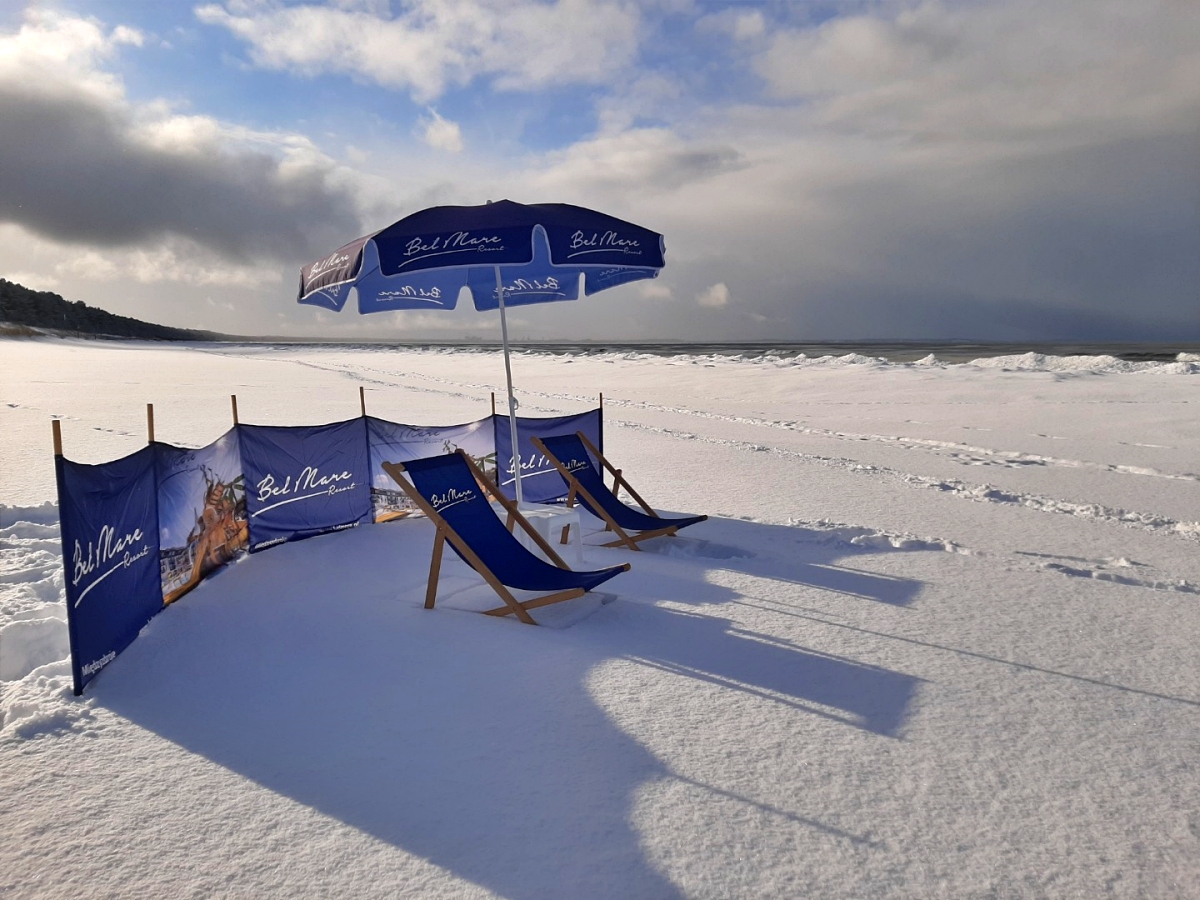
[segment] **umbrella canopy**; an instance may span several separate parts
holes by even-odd
[[[516,448],[516,403],[513,393],[504,307],[578,299],[581,279],[585,296],[616,286],[656,276],[665,263],[662,235],[617,218],[581,207],[565,204],[522,204],[504,200],[483,205],[434,207],[413,214],[384,229],[351,242],[301,270],[298,302],[340,311],[354,288],[360,313],[416,309],[454,309],[463,286],[469,290],[477,310],[499,309],[513,443]],[[516,496],[521,503],[520,471],[516,472]]]

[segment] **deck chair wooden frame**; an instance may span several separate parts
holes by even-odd
[[[582,597],[586,592],[583,588],[573,588],[520,602],[467,543],[402,474],[405,470],[403,463],[384,462],[382,467],[436,526],[436,532],[424,608],[434,609],[445,542],[449,541],[504,602],[505,606],[485,611],[485,615],[502,616],[513,614],[524,624],[537,625],[528,610]],[[459,449],[459,453],[482,488],[500,501],[508,515],[507,527],[511,530],[516,525],[520,525],[557,567],[570,570],[553,548],[520,513],[516,505],[501,493],[495,485],[464,451]]]
[[[582,497],[592,511],[605,521],[607,530],[616,534],[618,539],[600,545],[606,547],[624,546],[635,551],[640,551],[639,541],[661,536],[675,536],[678,530],[677,524],[631,534],[616,523],[603,507],[554,454],[547,449],[539,437],[533,436],[530,441],[555,467],[565,479],[569,488],[566,505],[571,508],[578,497]],[[632,487],[619,469],[615,468],[592,443],[582,431],[577,431],[576,436],[580,438],[588,451],[596,456],[603,468],[614,475],[613,495],[617,495],[623,485],[632,498],[634,498],[647,514],[655,518],[662,518],[659,513],[650,507]],[[561,542],[565,544],[568,538],[569,526],[562,529]]]

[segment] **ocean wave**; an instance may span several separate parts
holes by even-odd
[[[1200,375],[1200,354],[1180,353],[1172,360],[1127,360],[1108,354],[1061,356],[1036,352],[977,358],[962,362],[939,359],[934,352],[912,361],[901,361],[854,352],[838,355],[787,354],[769,351],[761,353],[651,353],[628,350],[605,352],[586,351],[575,353],[537,349],[515,349],[513,353],[527,358],[581,356],[600,362],[626,362],[659,361],[674,365],[720,366],[741,366],[804,369],[878,368],[883,369],[984,369],[1008,372],[1042,372],[1058,374],[1125,374]],[[450,348],[439,348],[436,352],[446,353],[465,352],[478,353],[478,348],[461,351]]]

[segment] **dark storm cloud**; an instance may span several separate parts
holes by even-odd
[[[107,105],[85,93],[24,91],[19,85],[0,84],[0,218],[57,241],[105,247],[133,246],[176,236],[192,240],[233,263],[265,258],[281,261],[304,261],[357,234],[360,225],[354,198],[333,184],[333,165],[312,153],[312,161],[284,163],[279,155],[207,136],[188,147],[146,140],[122,106]]]

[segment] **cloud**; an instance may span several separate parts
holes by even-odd
[[[382,4],[347,4],[341,8],[311,5],[288,6],[231,4],[208,4],[195,9],[199,21],[225,28],[250,45],[251,60],[258,66],[308,76],[324,73],[341,73],[388,88],[407,91],[420,103],[437,98],[450,86],[463,87],[477,78],[491,78],[498,89],[523,91],[561,84],[603,84],[630,62],[637,47],[639,17],[636,4],[607,0],[560,0],[550,3],[521,0],[415,0],[391,16]]]
[[[190,243],[222,261],[244,264],[257,260],[303,260],[357,232],[359,222],[352,177],[300,135],[230,127],[210,117],[175,115],[162,104],[134,105],[127,100],[119,79],[100,68],[123,45],[135,43],[133,29],[119,28],[108,34],[94,21],[32,11],[17,34],[0,35],[0,171],[5,172],[5,187],[0,193],[0,221],[12,222],[51,240],[97,247],[143,247],[171,240],[177,248]]]
[[[454,154],[461,153],[464,148],[460,127],[458,123],[443,118],[432,108],[428,108],[429,118],[422,120],[423,140],[432,148]]]
[[[755,10],[750,12],[737,15],[734,23],[733,32],[734,37],[739,40],[748,40],[760,37],[766,32],[766,26],[764,18],[760,11]]]
[[[736,167],[739,162],[738,151],[728,144],[708,141],[688,141],[667,128],[632,128],[615,134],[606,134],[578,142],[565,150],[550,153],[538,162],[537,170],[529,173],[529,180],[539,188],[558,195],[584,196],[591,194],[636,194],[673,192]]]
[[[93,282],[128,280],[143,284],[181,283],[203,286],[257,288],[281,284],[279,267],[254,264],[232,264],[213,253],[188,242],[175,239],[142,248],[80,251],[75,253],[60,254],[61,259],[54,264],[55,272],[62,277],[73,277]]]
[[[51,291],[58,287],[60,283],[58,279],[41,271],[30,271],[14,270],[6,273],[4,277],[9,281],[34,290]]]
[[[730,293],[728,287],[723,283],[716,283],[697,295],[696,301],[701,307],[710,308],[721,308],[728,305],[730,298]]]
[[[642,297],[649,300],[661,301],[673,299],[673,292],[671,288],[659,281],[652,280],[639,283],[638,289]]]
[[[1047,4],[1026,0],[951,6],[931,1],[831,19],[815,28],[779,30],[757,63],[776,98],[803,99],[817,105],[817,120],[842,131],[940,141],[960,139],[1022,143],[1046,139],[1095,141],[1099,125],[1109,138],[1120,125],[1126,134],[1174,122],[1176,127],[1195,128],[1182,117],[1200,101],[1200,6],[1151,0],[1134,5],[1118,0]]]

